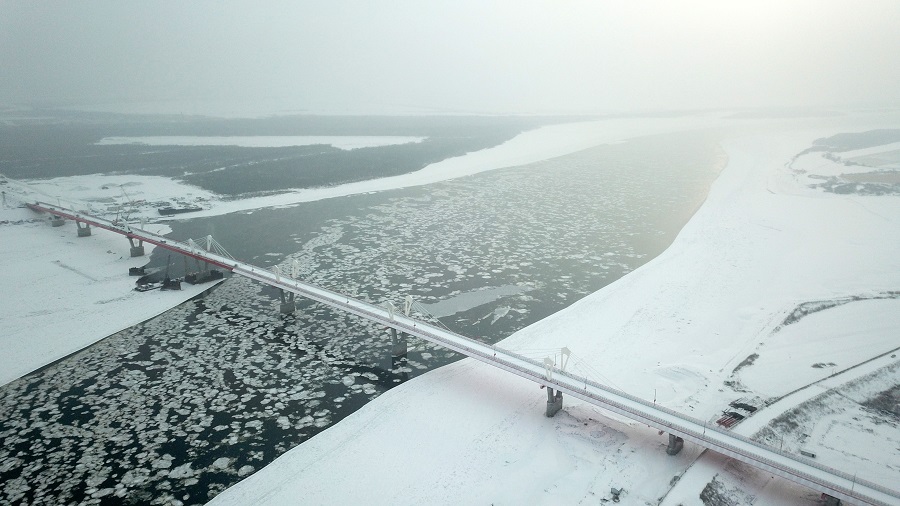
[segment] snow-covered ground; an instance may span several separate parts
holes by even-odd
[[[809,129],[784,120],[766,131],[757,125],[746,134],[729,134],[724,144],[730,160],[705,203],[667,252],[619,281],[507,339],[502,345],[522,352],[566,346],[618,388],[699,417],[713,419],[737,397],[767,399],[788,395],[746,421],[775,419],[797,405],[819,398],[791,391],[840,372],[883,353],[873,379],[845,395],[863,401],[876,390],[900,383],[890,352],[895,347],[900,300],[885,295],[900,288],[900,197],[839,194],[808,187],[835,162],[814,152],[788,163],[820,136],[900,124],[896,117]],[[285,455],[213,501],[221,504],[368,503],[593,503],[610,498],[610,487],[623,488],[622,501],[629,504],[658,503],[684,474],[671,494],[693,504],[718,472],[721,489],[754,504],[802,503],[817,494],[707,456],[685,473],[701,452],[690,444],[676,458],[664,455],[666,438],[652,430],[569,399],[555,419],[542,416],[546,395],[532,383],[465,359],[394,388],[343,421]],[[76,238],[73,224],[58,229],[36,221],[29,210],[3,208],[0,227],[1,286],[7,289],[0,312],[1,384],[166,309],[192,294],[184,292],[134,293],[126,268],[142,263],[129,258],[125,239],[98,230],[89,238]],[[711,118],[659,120],[620,120],[549,127],[529,132],[495,148],[444,161],[407,176],[230,202],[165,178],[83,176],[45,181],[23,189],[10,181],[5,189],[28,200],[51,199],[88,201],[97,206],[178,195],[181,203],[201,203],[207,210],[187,216],[211,215],[423,184],[557,156],[599,144],[636,136],[713,125]],[[828,427],[812,424],[807,436],[784,441],[818,454],[821,462],[885,484],[900,483],[900,452],[886,448],[875,458],[867,458],[868,418],[861,428],[850,423],[858,411],[828,412]],[[784,323],[806,303],[860,298]],[[711,460],[711,475],[693,471]],[[891,153],[892,146],[855,156]],[[152,216],[151,207],[130,214]]]
[[[144,137],[106,137],[97,142],[98,145],[135,144],[153,146],[230,146],[253,147],[281,147],[319,145],[328,145],[343,150],[421,142],[425,137],[379,136],[146,136]]]
[[[816,138],[842,131],[867,129],[859,125],[796,130],[783,123],[775,130],[730,137],[724,144],[730,160],[705,203],[666,252],[625,278],[508,338],[502,345],[521,351],[566,346],[620,388],[690,414],[714,420],[739,397],[767,401],[886,353],[885,364],[847,395],[858,404],[899,383],[896,365],[898,299],[890,295],[900,284],[900,199],[891,196],[839,195],[812,188],[788,164]],[[700,450],[689,445],[676,458],[665,455],[665,436],[568,398],[563,412],[552,419],[543,418],[544,392],[528,382],[470,360],[463,360],[394,388],[332,428],[301,445],[212,501],[216,504],[470,503],[519,504],[579,504],[611,499],[610,488],[623,488],[622,501],[629,504],[657,504],[690,466]],[[830,409],[818,396],[818,408],[776,404],[759,410],[754,416],[775,419],[794,407],[803,433],[785,436],[784,448],[816,452],[818,461],[890,487],[900,483],[900,451],[888,442],[877,454],[870,450],[873,426],[896,435],[897,419],[860,409]],[[712,456],[721,478],[691,474],[676,488],[683,503],[700,503],[700,494],[729,496],[741,504],[813,503],[819,494]],[[813,313],[787,325],[787,318],[806,302],[861,298]]]
[[[4,187],[10,197],[10,201],[23,202],[41,201],[113,219],[126,219],[135,223],[142,218],[149,221],[161,219],[156,207],[204,206],[218,198],[214,193],[164,177],[135,175],[97,175],[90,175],[52,178],[24,181],[9,180]],[[153,205],[164,201],[167,205]]]
[[[50,227],[45,218],[27,209],[4,207],[0,211],[0,286],[3,290],[0,314],[0,386],[79,350],[106,336],[157,315],[208,289],[210,285],[184,285],[181,291],[154,291],[142,293],[134,291],[136,278],[128,276],[129,268],[146,264],[147,257],[131,258],[128,240],[117,234],[96,230],[88,237],[77,238],[75,223],[68,222],[62,227]],[[165,225],[152,225],[147,229],[164,234],[169,229]]]

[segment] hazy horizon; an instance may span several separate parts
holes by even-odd
[[[47,4],[3,0],[0,21],[0,104],[124,112],[204,114],[242,116],[270,113],[586,114],[633,111],[775,108],[896,107],[900,102],[900,36],[892,20],[900,18],[900,2],[878,0],[859,4],[846,1],[746,2],[694,1],[615,4],[584,1],[411,2],[276,3],[162,2],[138,4],[107,1]]]

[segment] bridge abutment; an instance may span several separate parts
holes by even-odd
[[[91,236],[91,229],[90,224],[76,221],[77,233],[77,237],[86,237]]]
[[[285,293],[284,289],[279,289],[281,301],[280,308],[280,312],[284,314],[289,314],[293,313],[296,309],[295,298],[295,293],[291,292]]]
[[[547,405],[545,413],[547,417],[553,417],[556,413],[560,411],[562,407],[563,399],[562,392],[558,391],[554,392],[553,388],[547,387]]]
[[[679,453],[684,446],[684,442],[683,438],[674,435],[670,433],[669,436],[669,443],[666,452],[669,455],[675,455]]]

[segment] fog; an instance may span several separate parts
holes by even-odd
[[[607,2],[570,0],[548,1],[465,1],[228,2],[196,1],[118,2],[35,2],[0,0],[0,103],[42,107],[69,107],[156,112],[256,114],[269,112],[394,113],[582,113],[764,107],[890,107],[900,102],[900,29],[900,1]]]

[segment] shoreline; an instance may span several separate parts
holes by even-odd
[[[559,157],[600,145],[620,142],[634,137],[704,128],[721,124],[721,120],[714,117],[695,117],[646,119],[637,118],[611,119],[550,125],[523,132],[512,139],[496,146],[436,162],[416,171],[401,175],[317,188],[288,189],[271,195],[230,200],[199,187],[189,185],[168,177],[156,176],[119,175],[108,176],[101,174],[62,177],[24,181],[40,199],[61,199],[63,206],[71,198],[91,200],[100,195],[107,199],[122,199],[121,186],[129,186],[130,198],[140,198],[148,201],[165,200],[173,194],[190,196],[192,202],[199,202],[205,209],[184,215],[183,219],[202,218],[240,212],[251,212],[257,209],[289,207],[308,202],[360,194],[393,190],[425,185],[489,171],[518,166]],[[159,224],[180,218],[161,219],[154,208],[149,208],[133,216],[132,221],[142,216]],[[72,188],[95,188],[93,192],[85,193],[79,197],[73,195]],[[67,189],[67,195],[59,197],[53,193],[59,188]],[[80,201],[69,202],[69,206],[83,206]],[[97,192],[100,187],[109,187],[109,192]]]
[[[846,130],[830,126],[797,132],[782,128],[768,134],[745,134],[724,142],[730,161],[712,186],[706,200],[666,251],[625,277],[500,342],[512,350],[567,346],[629,392],[649,399],[659,393],[665,406],[708,419],[741,394],[725,387],[731,369],[767,341],[779,315],[798,301],[812,300],[834,291],[877,290],[900,285],[899,275],[849,269],[820,272],[865,249],[889,273],[898,245],[882,243],[885,223],[874,215],[900,216],[897,200],[835,195],[800,187],[783,165],[817,138]],[[476,362],[464,359],[400,385],[215,498],[212,504],[287,504],[300,495],[312,503],[373,502],[372,490],[378,492],[375,502],[458,502],[475,497],[485,502],[572,503],[604,497],[612,487],[628,489],[629,501],[653,501],[663,496],[699,453],[695,448],[667,458],[663,438],[637,424],[573,400],[564,401],[563,412],[552,419],[543,418],[541,392],[516,378]],[[779,480],[775,493],[789,496],[807,490]],[[850,454],[841,462],[827,462],[838,469],[862,465]],[[787,373],[750,367],[743,373],[761,375]],[[820,255],[834,243],[842,246],[839,251]],[[616,449],[616,453],[598,452],[598,448]],[[782,268],[783,279],[770,278]],[[379,461],[377,470],[365,465]]]
[[[872,219],[898,216],[893,201],[828,194],[801,187],[776,161],[822,134],[837,131],[830,125],[814,132],[769,134],[745,133],[726,142],[729,163],[712,184],[705,199],[668,248],[645,265],[603,289],[518,332],[500,343],[517,351],[524,347],[565,345],[636,395],[659,395],[659,403],[705,418],[726,404],[732,392],[712,391],[715,384],[728,378],[727,371],[765,342],[773,318],[806,299],[852,293],[852,289],[894,289],[900,282],[889,276],[877,279],[868,271],[857,280],[849,273],[830,273],[826,280],[811,277],[818,269],[873,246],[872,233],[883,233],[884,223]],[[637,490],[649,479],[646,498],[665,488],[669,476],[679,476],[699,453],[691,448],[671,460],[658,460],[659,438],[631,422],[567,400],[558,418],[543,420],[541,394],[495,370],[461,361],[439,369],[393,389],[333,427],[291,451],[213,501],[290,503],[297,487],[305,487],[314,502],[354,501],[351,497],[330,495],[353,487],[328,490],[326,476],[343,468],[366,470],[366,456],[391,455],[413,463],[409,478],[393,459],[364,479],[380,492],[377,501],[391,502],[389,482],[396,479],[437,479],[447,493],[508,500],[508,494],[521,501],[555,502],[560,497],[540,495],[549,489],[564,490],[563,503],[609,491],[604,482],[611,476],[622,480],[608,484]],[[47,326],[47,320],[77,316],[80,309],[68,303],[80,295],[81,313],[100,307],[113,319],[129,311],[128,297],[108,298],[96,291],[93,301],[79,290],[102,281],[104,286],[123,276],[124,256],[94,268],[95,254],[84,255],[83,239],[75,239],[72,226],[39,234],[43,242],[26,238],[23,242],[51,250],[33,258],[22,254],[24,265],[39,260],[53,265],[52,254],[64,251],[78,261],[63,267],[70,286],[25,298],[54,301],[63,311],[23,313],[20,324],[44,321],[45,329],[95,328],[88,317]],[[852,219],[832,220],[856,247],[845,248],[812,266],[799,264],[803,253],[817,252],[801,241],[812,238],[826,245],[829,229],[815,220],[852,213]],[[454,473],[452,464],[467,464],[474,458],[474,470],[499,476],[498,482],[483,482],[469,470],[461,480],[441,481],[441,472]],[[763,286],[772,269],[783,269],[785,262],[804,271],[774,288]],[[597,462],[597,445],[629,454]],[[106,237],[93,246],[109,245],[108,253],[125,250],[123,242]],[[419,488],[415,501],[447,500]],[[737,341],[720,350],[714,348],[723,335]],[[882,251],[874,258],[889,266],[894,257]],[[782,222],[797,210],[801,223]],[[547,470],[538,463],[549,457],[556,463]],[[434,411],[449,412],[443,420],[432,420]],[[8,226],[28,234],[32,225]],[[858,218],[863,230],[849,230]],[[410,501],[409,496],[396,496],[393,500]],[[762,250],[765,262],[752,255]],[[295,482],[298,467],[306,472]],[[109,310],[117,303],[124,303],[119,311]],[[433,431],[445,435],[435,442]],[[805,205],[785,204],[800,199]]]
[[[3,245],[0,255],[5,267],[0,274],[0,285],[16,288],[16,296],[5,300],[2,316],[4,330],[0,343],[4,351],[0,367],[0,386],[4,385],[84,349],[116,333],[159,315],[209,289],[210,285],[185,285],[181,291],[168,291],[162,298],[158,293],[143,294],[133,290],[135,278],[128,275],[129,268],[146,264],[149,256],[129,258],[126,239],[104,231],[85,238],[77,238],[74,225],[53,228],[40,222],[3,225],[0,230]],[[27,209],[2,209],[3,219],[34,219],[36,214]]]
[[[105,340],[120,332],[147,322],[155,318],[161,314],[177,306],[177,305],[162,310],[160,313],[150,315],[142,320],[116,331],[110,333],[88,344],[83,347],[43,365],[20,376],[9,382],[15,381],[20,378],[32,374],[37,374],[49,368],[82,352],[88,348]],[[205,290],[195,294],[184,300],[178,305],[204,297],[218,287],[225,279],[215,280],[206,286]],[[0,383],[0,387],[4,386]]]

